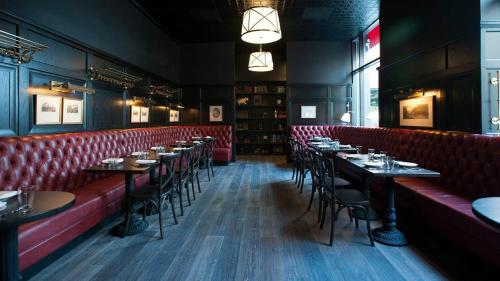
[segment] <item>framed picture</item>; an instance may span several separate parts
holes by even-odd
[[[400,121],[400,126],[421,127],[431,128],[434,127],[434,95],[429,97],[425,97],[413,98],[400,101],[399,105]]]
[[[143,123],[148,123],[149,121],[149,107],[140,107],[140,122]]]
[[[179,122],[179,111],[177,110],[170,110],[169,115],[169,121],[172,122]]]
[[[137,106],[131,106],[131,123],[138,123],[142,122],[140,121],[141,111],[141,107]]]
[[[36,125],[59,124],[61,124],[61,115],[62,97],[58,96],[42,95],[36,95]]]
[[[223,120],[223,107],[222,105],[219,105],[215,106],[209,106],[209,121],[212,122],[222,122]]]
[[[316,106],[301,106],[301,118],[304,119],[315,119],[316,117]]]
[[[65,124],[83,124],[83,100],[81,99],[76,99],[64,98],[63,101],[63,110],[62,119],[63,119],[62,123]]]

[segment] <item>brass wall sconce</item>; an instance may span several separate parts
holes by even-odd
[[[73,94],[76,92],[81,92],[91,94],[95,94],[95,89],[89,88],[88,87],[75,85],[68,82],[50,81],[50,90],[65,93],[69,93]]]
[[[499,69],[496,73],[496,77],[492,77],[490,80],[490,84],[499,86],[497,88],[498,92],[497,93],[498,95],[497,100],[498,112],[499,116],[495,116],[491,117],[491,123],[496,126],[498,126],[497,130],[500,131],[500,87],[499,83],[500,79],[500,71]]]

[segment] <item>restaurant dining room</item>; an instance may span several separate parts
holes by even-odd
[[[132,0],[0,0],[0,281],[157,281],[354,281],[500,280],[500,0],[210,0],[170,1]]]

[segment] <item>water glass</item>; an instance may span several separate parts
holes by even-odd
[[[385,158],[384,165],[386,169],[390,171],[391,170],[392,170],[394,166],[396,161],[395,160],[394,158],[390,156],[386,156]]]
[[[333,149],[334,149],[338,150],[340,147],[340,141],[337,139],[336,138],[333,142]]]
[[[379,155],[380,159],[380,160],[385,161],[386,155],[387,157],[387,153],[384,151],[380,151]]]
[[[362,154],[363,152],[363,146],[356,146],[356,149],[358,154]]]
[[[19,212],[26,214],[32,211],[33,209],[33,204],[35,193],[35,186],[31,185],[29,186],[23,186],[18,188],[18,194]]]
[[[369,150],[368,148],[368,159],[371,161],[374,159],[375,149],[370,148]]]

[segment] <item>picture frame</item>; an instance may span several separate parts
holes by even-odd
[[[215,105],[213,106],[209,106],[209,122],[222,122],[223,120],[223,106],[221,105]]]
[[[83,99],[64,98],[63,100],[62,115],[62,123],[65,124],[83,124],[83,108],[84,104],[83,103]]]
[[[140,117],[141,115],[141,107],[139,106],[131,106],[131,113],[130,115],[131,121],[129,122],[134,123],[141,123]]]
[[[42,125],[61,124],[61,118],[62,98],[61,96],[45,95],[36,95],[35,100],[35,125]]]
[[[179,122],[179,111],[177,110],[170,110],[169,113],[169,122]]]
[[[149,121],[149,107],[140,107],[140,123],[148,123]]]
[[[434,126],[434,110],[435,96],[425,97],[412,98],[400,100],[399,105],[399,120],[400,126],[412,127],[433,128]]]
[[[301,106],[301,118],[304,119],[315,119],[316,117],[316,111],[317,107],[315,106]]]

